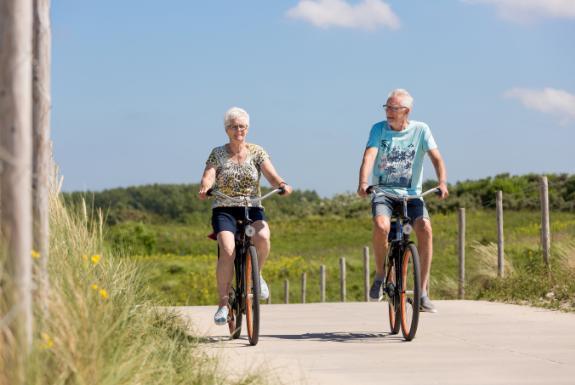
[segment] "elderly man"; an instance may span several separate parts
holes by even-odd
[[[365,197],[370,172],[373,177],[373,183],[394,194],[401,195],[416,195],[421,193],[424,154],[428,154],[436,171],[442,200],[448,196],[447,181],[445,165],[429,128],[425,123],[409,120],[409,115],[412,109],[413,98],[405,89],[396,89],[390,93],[384,107],[387,119],[377,123],[372,127],[363,157],[359,175],[358,195]],[[430,219],[424,201],[418,199],[409,201],[408,214],[412,220],[418,243],[418,248],[421,260],[421,311],[437,312],[427,293],[432,257],[432,229]],[[376,198],[372,204],[373,224],[373,245],[375,257],[375,278],[370,291],[370,299],[377,300],[381,299],[382,284],[385,276],[384,265],[388,250],[388,236],[393,203],[387,197],[382,199]]]

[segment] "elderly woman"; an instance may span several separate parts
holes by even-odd
[[[206,193],[212,186],[228,196],[244,196],[261,197],[259,181],[262,173],[273,187],[285,189],[285,195],[289,195],[293,190],[277,173],[266,151],[260,146],[246,142],[246,138],[249,131],[249,114],[244,110],[235,106],[225,113],[224,120],[225,130],[230,142],[222,146],[214,148],[209,155],[202,178],[199,194],[201,200],[206,198]],[[212,226],[219,245],[219,255],[216,274],[219,298],[219,306],[214,318],[216,325],[223,325],[227,323],[228,310],[228,295],[233,277],[233,263],[235,256],[235,240],[236,224],[237,220],[243,218],[243,209],[233,202],[217,197],[212,207]],[[257,250],[260,272],[270,251],[270,231],[265,219],[263,207],[249,207],[249,215],[254,221],[253,227],[257,230],[252,240]],[[260,275],[261,298],[266,300],[269,296],[269,290],[265,281]]]

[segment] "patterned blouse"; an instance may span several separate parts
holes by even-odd
[[[228,151],[225,145],[214,148],[211,152],[205,164],[216,168],[216,178],[214,188],[231,197],[240,196],[261,197],[261,192],[259,182],[261,175],[261,164],[270,157],[263,148],[254,144],[247,143],[247,156],[245,160],[242,164],[238,164],[230,159],[231,155]],[[226,207],[241,206],[241,204],[220,197],[216,197],[212,207]],[[260,203],[257,207],[261,207]]]

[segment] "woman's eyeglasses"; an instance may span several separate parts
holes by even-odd
[[[237,131],[242,131],[247,130],[248,126],[246,125],[231,125],[226,128]]]

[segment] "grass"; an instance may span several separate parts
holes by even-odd
[[[546,306],[568,309],[575,307],[565,305],[565,293],[575,294],[573,286],[564,287],[556,284],[572,274],[575,263],[571,257],[575,248],[570,240],[575,232],[575,219],[571,213],[555,212],[551,214],[552,255],[556,256],[551,261],[553,281],[549,281],[544,274],[535,276],[541,290],[526,290],[520,283],[526,280],[531,283],[531,271],[545,269],[539,248],[539,213],[528,211],[507,211],[504,220],[506,267],[506,279],[497,279],[496,219],[494,209],[466,212],[466,294],[468,298],[509,301],[520,300],[539,305],[542,290]],[[371,232],[370,217],[348,218],[332,217],[310,217],[303,220],[290,219],[269,223],[272,230],[272,252],[264,268],[264,275],[271,288],[273,302],[283,302],[284,280],[290,280],[290,302],[300,302],[301,274],[307,272],[307,302],[319,301],[319,268],[323,263],[327,271],[327,301],[339,301],[339,257],[346,257],[347,283],[347,301],[363,301],[363,274],[362,251],[364,246],[370,244]],[[213,304],[217,302],[215,291],[215,243],[205,237],[211,230],[207,223],[200,226],[158,226],[156,230],[161,233],[165,242],[172,236],[197,252],[184,255],[165,254],[134,258],[144,271],[154,296],[159,300],[175,305]],[[455,299],[458,293],[457,216],[453,214],[433,214],[434,242],[434,256],[431,280],[431,295],[438,299]],[[544,296],[551,291],[557,291],[553,300]]]
[[[202,352],[195,337],[188,334],[188,327],[175,313],[158,309],[158,301],[150,302],[146,281],[142,280],[141,267],[130,259],[114,257],[103,248],[99,226],[93,226],[87,218],[70,214],[57,198],[51,200],[51,245],[49,266],[50,280],[49,300],[47,305],[48,317],[41,317],[39,308],[35,309],[35,334],[31,352],[26,358],[26,385],[45,384],[67,385],[174,384],[258,384],[266,381],[260,376],[248,372],[244,377],[232,379],[225,376],[218,361]],[[13,357],[24,357],[13,341],[9,320],[0,318],[0,385],[14,385],[19,383],[13,370]],[[5,302],[0,301],[0,314],[8,314]],[[0,268],[0,281],[10,279],[5,274]],[[0,257],[1,267],[6,263],[5,257]]]

